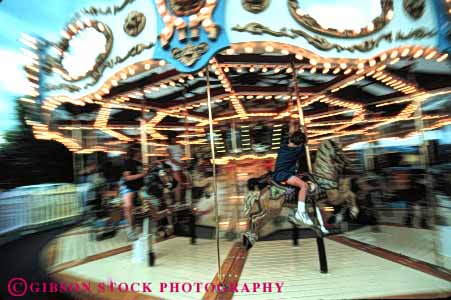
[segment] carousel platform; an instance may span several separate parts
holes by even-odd
[[[378,226],[378,232],[369,227],[364,227],[360,229],[346,233],[345,237],[356,241],[377,247],[399,254],[404,255],[413,259],[434,265],[442,266],[447,269],[451,269],[451,261],[449,257],[445,257],[436,252],[434,248],[440,248],[440,245],[436,245],[436,236],[437,232],[431,230],[390,225],[391,226]]]
[[[410,298],[424,299],[443,298],[451,295],[451,271],[434,265],[429,249],[428,234],[422,229],[381,226],[381,232],[375,233],[366,227],[346,234],[329,236],[325,240],[329,270],[327,274],[320,274],[315,238],[302,238],[298,247],[293,247],[290,240],[260,241],[248,252],[236,241],[220,240],[221,272],[226,286],[235,285],[239,290],[222,292],[203,289],[205,284],[218,284],[216,245],[216,240],[198,239],[197,245],[191,245],[188,237],[169,237],[154,244],[153,248],[156,253],[156,264],[149,268],[145,263],[132,263],[132,244],[128,242],[123,228],[113,238],[102,241],[91,240],[88,228],[76,228],[60,235],[46,246],[41,254],[42,260],[51,278],[60,282],[89,282],[95,286],[101,283],[129,284],[151,282],[152,291],[126,292],[115,289],[100,292],[93,288],[87,296],[105,299],[285,299],[352,299],[373,298],[377,299]],[[160,290],[161,283],[192,283],[199,282],[203,284],[198,291],[193,288],[191,292]],[[251,285],[265,282],[272,283],[272,291],[252,290]],[[277,293],[274,283],[282,283],[281,293]],[[399,243],[402,236],[408,237],[409,243]],[[390,243],[390,239],[398,239],[398,243]],[[243,286],[250,286],[248,291]]]

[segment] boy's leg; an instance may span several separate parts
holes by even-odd
[[[183,189],[182,172],[183,171],[173,171],[173,178],[177,181],[177,185],[176,186],[174,189],[175,203],[180,204],[182,200]]]
[[[123,196],[124,202],[124,207],[123,205],[124,211],[124,215],[128,222],[129,226],[127,230],[127,234],[130,240],[134,240],[138,238],[137,237],[134,232],[134,227],[133,206],[133,201],[135,196],[135,192],[128,192]]]
[[[307,192],[308,184],[297,176],[291,176],[287,181],[288,184],[294,186],[298,187],[300,189],[298,195],[298,211],[303,212],[305,212],[305,203]]]
[[[306,199],[308,184],[297,176],[291,176],[287,181],[288,184],[294,186],[298,187],[300,190],[298,194],[298,208],[296,213],[293,219],[294,222],[298,224],[313,225],[313,223],[308,214],[306,211],[305,201]]]

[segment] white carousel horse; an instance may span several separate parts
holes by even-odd
[[[307,197],[307,203],[313,199],[320,201],[323,200],[332,205],[350,205],[352,215],[358,214],[355,195],[350,190],[349,178],[343,178],[344,171],[349,165],[349,161],[339,147],[337,143],[331,140],[326,140],[320,144],[313,167],[313,174],[301,174],[309,184],[309,189]],[[248,183],[249,191],[245,199],[244,215],[248,217],[248,231],[243,236],[243,242],[250,248],[258,239],[258,233],[263,226],[280,214],[283,207],[287,207],[293,210],[297,208],[298,199],[297,194],[298,190],[294,187],[286,185],[279,184],[272,180],[271,174],[269,173],[259,178],[250,179]],[[321,231],[325,232],[324,226],[319,208],[315,207],[319,225],[312,227],[318,234],[322,234]],[[254,189],[258,186],[258,190]]]

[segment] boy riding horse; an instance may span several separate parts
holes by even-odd
[[[275,170],[273,174],[273,179],[278,183],[286,182],[288,184],[299,188],[298,199],[298,207],[296,213],[290,220],[297,225],[305,225],[312,226],[313,222],[310,218],[306,210],[305,200],[306,200],[308,185],[298,174],[305,170],[297,170],[297,163],[299,159],[305,157],[305,148],[306,136],[302,131],[298,130],[291,134],[289,138],[285,138],[282,142],[278,152],[275,166]]]

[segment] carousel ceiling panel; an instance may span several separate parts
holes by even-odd
[[[65,120],[73,120],[75,116],[66,110],[62,109],[58,109],[54,111],[54,119],[58,121]],[[95,120],[95,115],[93,117]],[[81,115],[77,116],[80,117],[80,116]]]
[[[359,87],[365,92],[375,96],[381,96],[393,94],[393,93],[397,91],[385,85],[377,83],[373,83],[363,86]]]
[[[371,93],[367,93],[363,88],[359,88],[355,86],[349,86],[333,94],[335,96],[341,99],[358,102],[361,103],[368,103],[372,102],[376,100],[376,97]]]
[[[99,109],[99,105],[95,104],[87,104],[83,106],[77,105],[75,105],[71,103],[64,103],[61,107],[62,110],[65,110],[74,115],[76,115],[88,113],[96,113]],[[57,112],[53,114],[55,115],[56,116],[60,115]]]
[[[169,95],[181,94],[185,89],[185,88],[180,86],[176,86],[174,87],[161,88],[157,91],[148,92],[145,92],[146,99],[151,101],[154,100],[164,97],[171,96]]]
[[[417,60],[413,65],[413,71],[418,73],[435,74],[445,74],[450,75],[451,73],[451,67],[450,63],[438,63],[437,61],[433,60]]]
[[[451,74],[438,74],[434,76],[431,77],[431,74],[421,73],[414,73],[412,77],[413,81],[416,81],[421,88],[428,90],[432,90],[446,88],[450,87],[451,78]]]
[[[158,70],[155,70],[154,68],[154,70],[143,72],[137,75],[128,77],[126,79],[122,79],[119,81],[119,85],[126,85],[139,80],[153,76],[160,74],[162,74],[162,72],[158,72]]]
[[[451,96],[449,95],[439,95],[441,96],[436,96],[429,99],[428,100],[428,101],[423,104],[422,109],[426,112],[433,111],[437,111],[443,114],[446,114],[451,115]]]
[[[135,136],[140,135],[140,131],[138,127],[135,129],[124,129],[120,132],[123,134],[129,136]]]
[[[132,121],[136,120],[141,117],[141,113],[140,111],[126,110],[120,110],[122,111],[117,111],[117,113],[113,114],[110,115],[110,120],[115,122],[122,121],[126,122],[128,121]]]
[[[96,113],[83,113],[85,114],[80,114],[76,116],[75,120],[88,121],[94,121],[96,119],[97,115]]]

